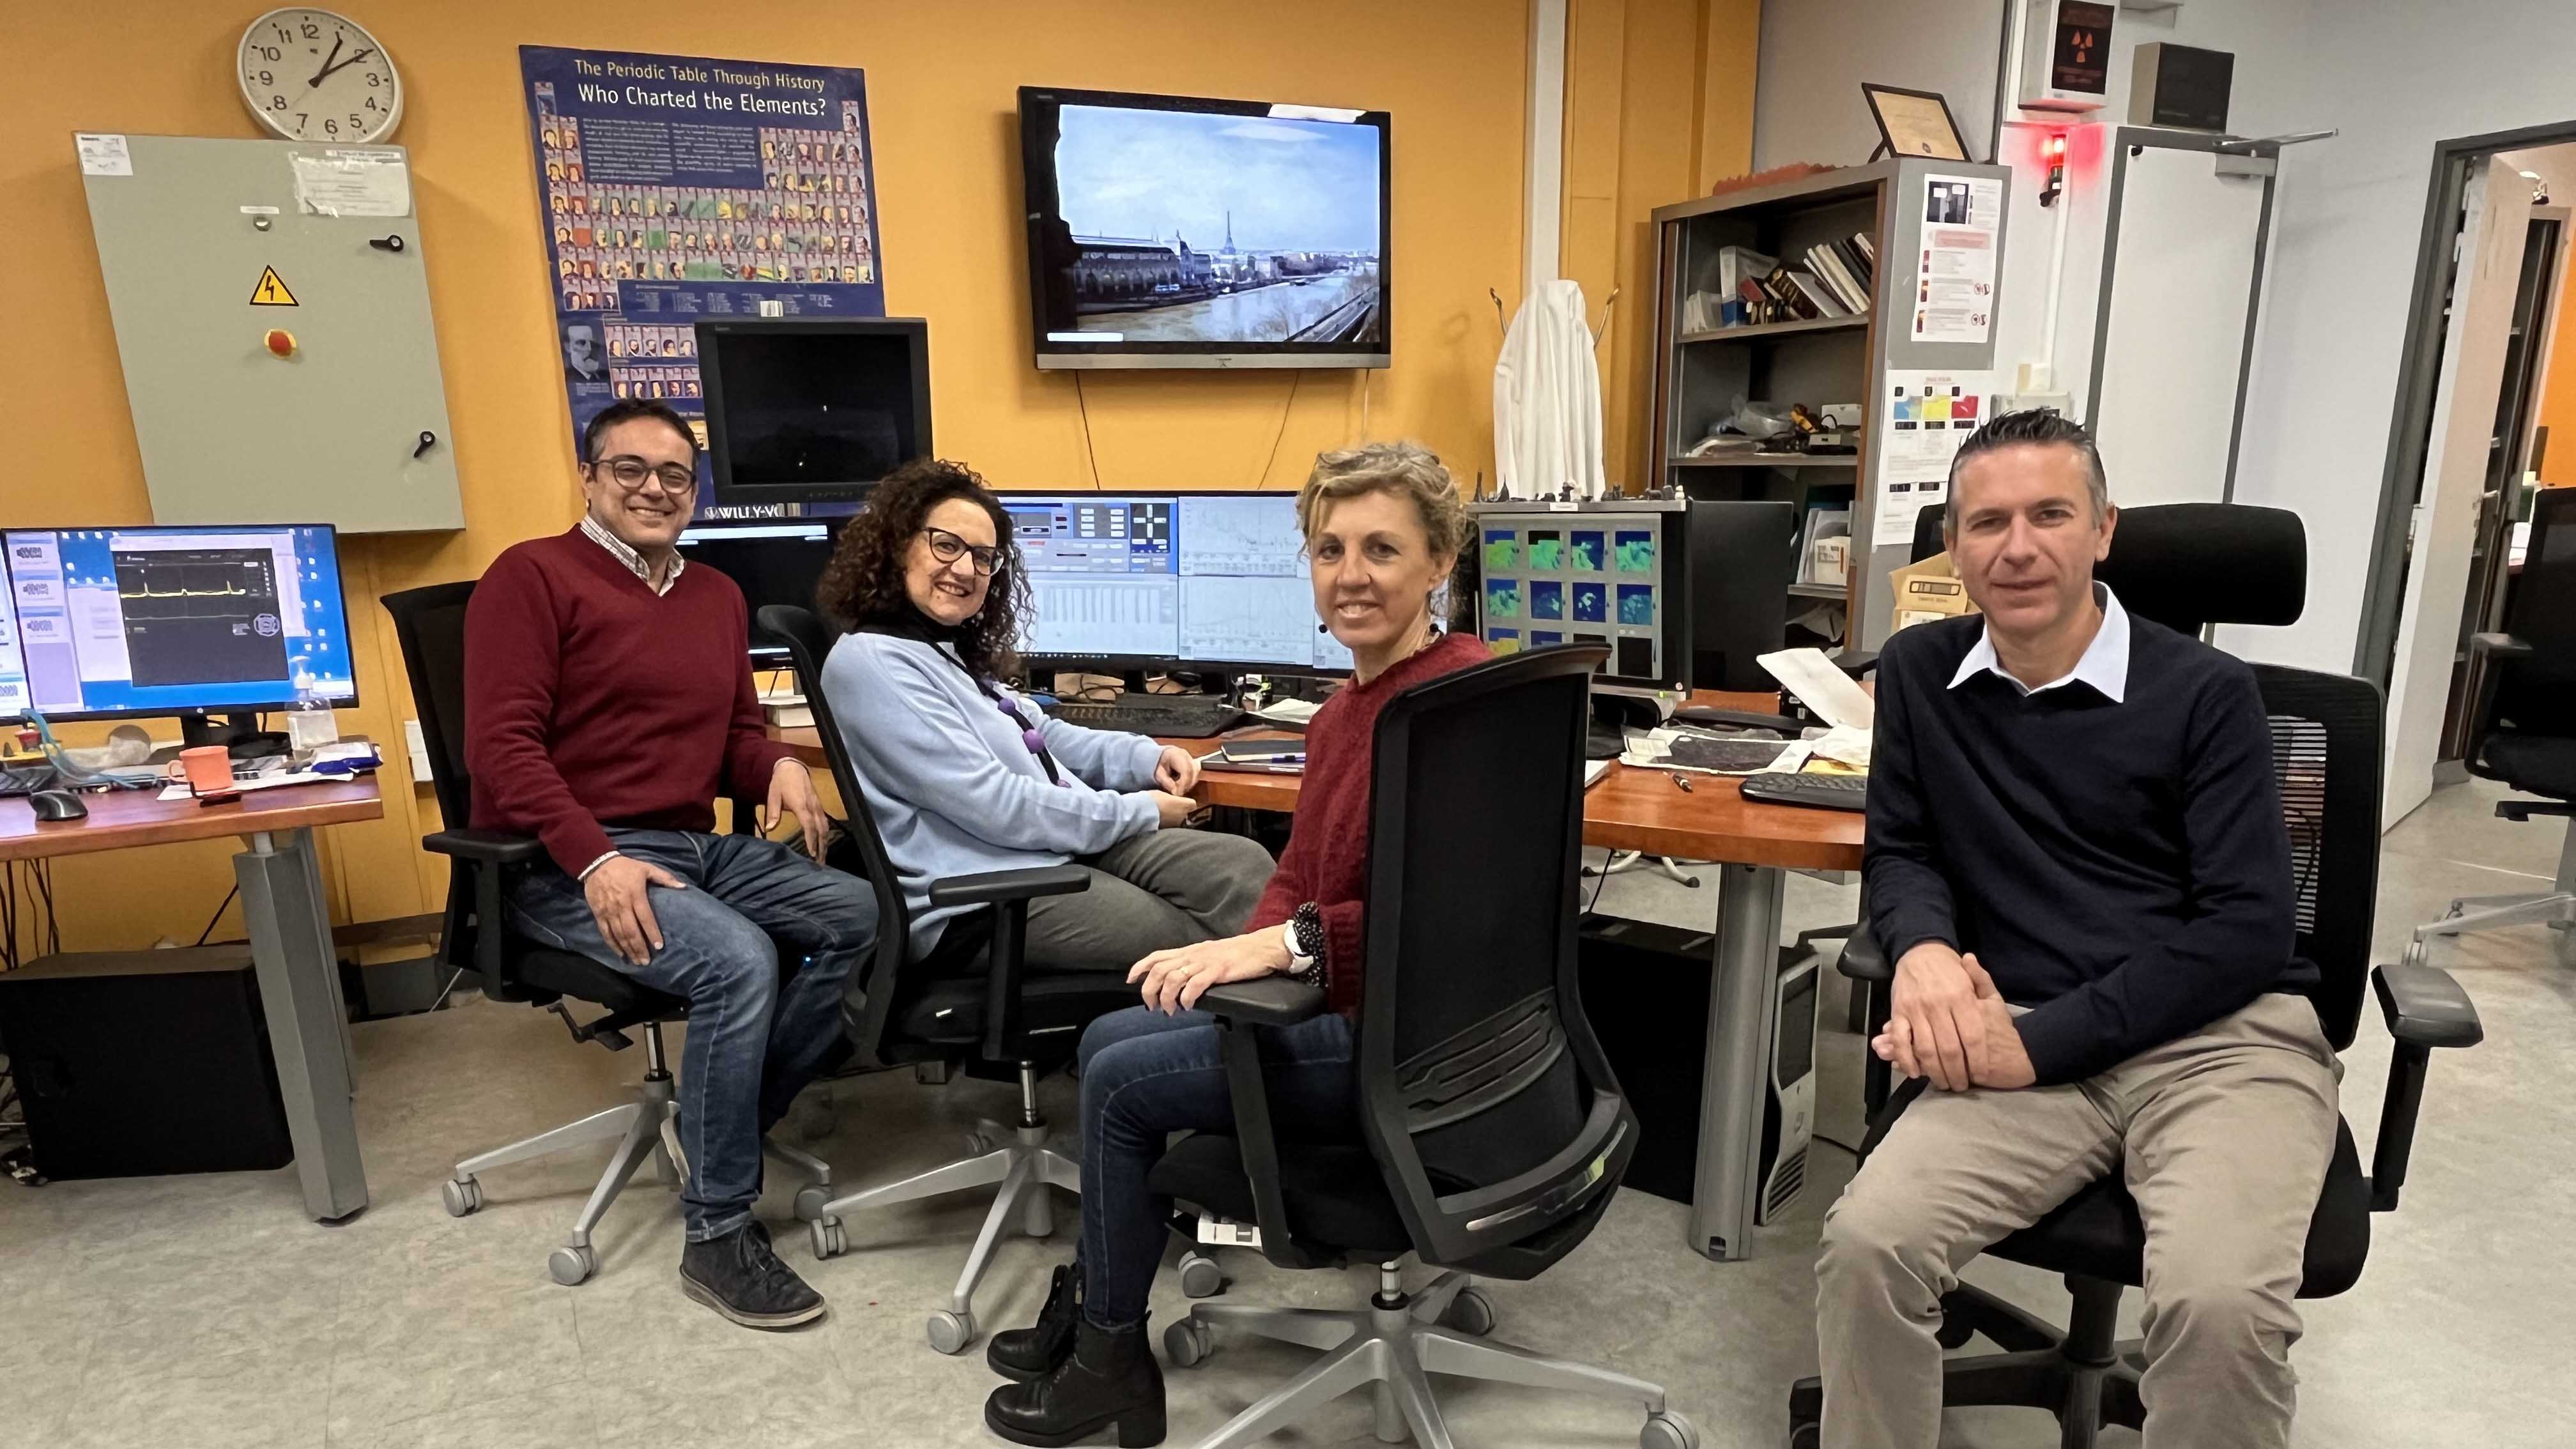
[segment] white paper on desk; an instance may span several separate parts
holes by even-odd
[[[241,793],[265,790],[283,786],[322,783],[347,783],[352,777],[344,775],[325,775],[311,771],[296,771],[245,779],[236,778],[228,788],[228,792]],[[158,798],[167,801],[191,798],[194,792],[185,782],[167,785]]]
[[[1873,736],[1871,730],[1838,725],[1807,744],[1813,757],[1833,761],[1865,772],[1870,768]]]
[[[1852,728],[1866,732],[1874,725],[1874,700],[1819,649],[1800,648],[1759,655],[1756,661],[1790,693],[1830,726]]]

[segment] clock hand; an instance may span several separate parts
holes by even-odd
[[[371,50],[361,50],[351,54],[348,59],[327,67],[315,79],[314,84],[318,85],[322,80],[326,79],[337,71],[359,63],[375,52]]]
[[[343,43],[342,37],[335,33],[334,46],[329,56],[325,58],[323,69],[308,82],[308,87],[317,87],[331,72],[331,62],[336,59]]]

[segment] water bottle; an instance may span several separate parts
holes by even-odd
[[[294,700],[287,715],[287,733],[291,753],[298,758],[308,757],[321,747],[338,742],[339,737],[336,715],[330,702],[322,693],[304,658],[298,655],[293,661]]]

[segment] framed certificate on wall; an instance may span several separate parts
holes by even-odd
[[[1883,140],[1878,153],[1959,161],[1971,160],[1943,95],[1864,82],[1861,86]]]

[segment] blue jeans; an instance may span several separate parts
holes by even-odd
[[[1166,1237],[1172,1203],[1149,1192],[1147,1178],[1173,1131],[1233,1132],[1232,1103],[1221,1055],[1221,1033],[1211,1017],[1195,1010],[1169,1016],[1140,1005],[1093,1020],[1079,1045],[1083,1178],[1080,1259],[1084,1266],[1084,1315],[1097,1327],[1120,1330],[1143,1320]],[[1275,1129],[1282,1137],[1345,1141],[1358,1139],[1353,1027],[1344,1017],[1330,1012],[1289,1028],[1260,1028],[1266,1093]]]
[[[658,990],[689,1000],[690,1014],[678,1083],[681,1145],[690,1169],[681,1191],[688,1239],[695,1242],[726,1235],[748,1222],[762,1187],[761,1137],[780,1119],[841,1038],[840,1009],[851,969],[873,946],[877,925],[874,893],[865,882],[815,863],[787,844],[755,836],[614,828],[608,834],[622,854],[661,867],[688,883],[688,890],[652,887],[649,901],[664,942],[644,966],[625,961],[600,933],[580,883],[553,867],[530,872],[518,883],[513,900],[519,928],[532,938],[591,958]]]

